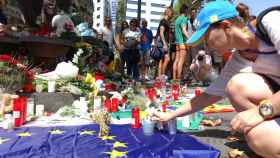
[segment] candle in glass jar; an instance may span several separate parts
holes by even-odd
[[[132,127],[133,128],[139,128],[140,126],[140,109],[136,107],[134,107],[131,112],[132,118],[132,125],[131,123]]]
[[[117,112],[118,110],[118,106],[119,102],[117,98],[113,98],[111,104],[111,112]]]

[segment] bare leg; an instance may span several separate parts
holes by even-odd
[[[164,60],[162,68],[162,74],[165,74],[166,70],[167,67],[170,60],[169,53],[167,53],[166,55],[165,53]]]
[[[177,78],[177,72],[179,59],[180,55],[179,56],[180,52],[181,51],[176,51],[175,58],[175,60],[173,64],[173,79],[176,80]]]
[[[183,67],[186,57],[186,53],[188,52],[184,49],[181,49],[180,52],[179,60],[177,70],[177,78],[180,79],[181,79],[181,75],[182,73]]]
[[[272,95],[272,92],[269,86],[263,78],[259,75],[252,73],[241,73],[236,75],[231,79],[227,85],[226,90],[226,92],[230,101],[237,111],[242,111],[255,107],[258,103],[260,101]]]
[[[241,73],[234,76],[229,82],[227,86],[226,91],[230,100],[236,109],[237,111],[241,111],[257,106],[259,101],[269,97],[273,94],[269,86],[263,78],[259,75],[252,73]],[[280,158],[280,127],[278,123],[273,120],[265,121],[255,127],[245,135],[246,140],[251,149],[258,154],[263,157],[268,158]]]
[[[248,133],[245,136],[246,139],[248,144],[252,150],[261,156],[267,158],[280,158],[280,140],[279,142],[280,136],[280,128],[279,124],[275,123],[277,122],[273,120],[269,121],[266,121],[260,124],[254,128]]]
[[[159,78],[162,74],[163,60],[165,59],[161,59],[158,64],[158,76]]]

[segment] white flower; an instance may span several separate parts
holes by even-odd
[[[76,64],[78,64],[78,56],[76,55],[74,55],[72,62]]]
[[[77,56],[81,56],[84,52],[83,49],[78,49],[77,54]]]

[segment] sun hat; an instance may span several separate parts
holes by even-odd
[[[235,6],[228,1],[226,0],[217,0],[208,3],[201,9],[197,16],[195,21],[196,31],[187,41],[187,44],[191,45],[195,45],[199,44],[203,36],[204,36],[211,24],[227,19],[234,17],[236,17],[238,14],[235,8]]]

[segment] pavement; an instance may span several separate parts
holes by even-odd
[[[243,136],[244,135],[239,134],[235,135],[240,139],[237,141],[232,141],[232,142],[226,139],[229,136],[231,136],[230,129],[230,122],[234,116],[235,116],[236,112],[227,112],[223,113],[219,113],[205,114],[204,116],[208,117],[217,118],[221,118],[223,122],[220,126],[212,127],[207,127],[203,130],[198,132],[188,133],[198,139],[201,142],[209,144],[217,149],[221,152],[220,158],[228,158],[228,152],[234,149],[239,149],[237,150],[244,151],[245,158],[261,158],[261,157],[257,155],[250,149],[245,140]],[[198,87],[204,90],[207,88],[205,86],[197,85],[193,85],[188,87],[188,93],[194,93],[195,88]],[[225,105],[230,105],[230,103],[228,99],[223,99],[216,104],[220,104]]]
[[[262,158],[258,156],[248,147],[248,146],[244,138],[241,134],[237,135],[236,135],[239,139],[238,141],[234,141],[232,142],[226,139],[227,137],[231,135],[229,128],[229,125],[231,120],[236,113],[234,112],[230,112],[228,113],[224,113],[206,114],[207,117],[221,118],[223,121],[222,125],[215,127],[208,127],[201,131],[197,132],[189,133],[193,136],[202,142],[205,143],[209,144],[217,149],[221,152],[220,158],[228,158],[228,152],[232,150],[233,149],[237,149],[241,151],[244,151],[244,154],[246,158]]]

